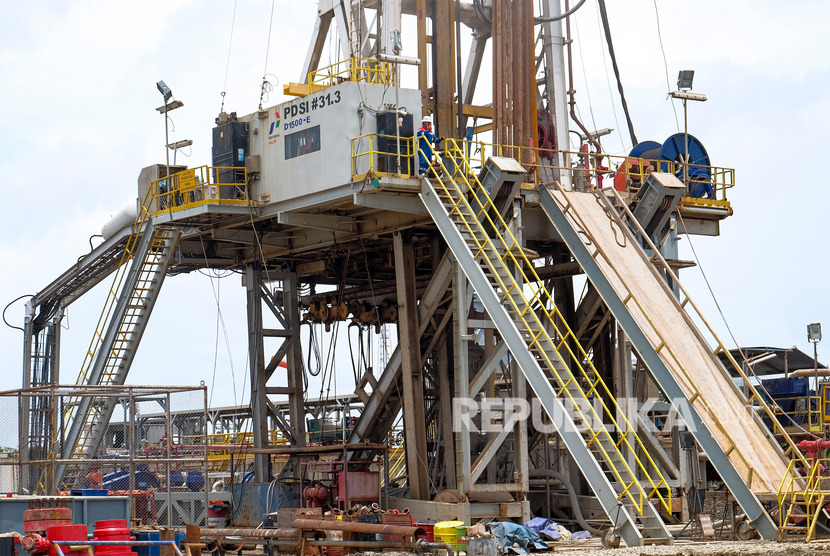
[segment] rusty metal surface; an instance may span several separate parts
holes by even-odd
[[[347,473],[338,473],[338,495],[339,499],[344,501],[348,499],[352,503],[359,501],[379,501],[381,493],[380,490],[380,473],[373,471],[350,471]]]
[[[412,526],[390,525],[366,523],[343,521],[331,521],[312,519],[297,519],[292,523],[293,527],[303,530],[334,530],[350,532],[398,535],[409,537],[427,534],[423,528]]]
[[[30,500],[28,504],[28,509],[23,511],[23,515],[24,533],[44,533],[50,526],[72,524],[72,510],[67,505],[68,501],[55,498],[42,498]]]
[[[240,537],[262,539],[299,539],[299,529],[267,529],[245,528],[224,528],[220,529],[206,528],[201,528],[201,536],[213,538],[232,537]]]

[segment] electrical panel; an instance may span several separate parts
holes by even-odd
[[[414,149],[413,143],[414,131],[414,117],[412,113],[401,114],[391,111],[377,113],[378,148],[381,153],[378,162],[378,169],[382,172],[396,172],[398,152],[401,156],[401,174],[414,174],[414,158],[410,157]],[[396,115],[398,120],[396,124]],[[400,137],[398,141],[398,132]]]
[[[216,181],[221,184],[221,198],[230,199],[238,197],[240,190],[231,184],[245,184],[245,159],[249,152],[249,142],[248,123],[235,121],[235,115],[232,115],[232,120],[213,128],[212,166],[225,168],[217,170]]]

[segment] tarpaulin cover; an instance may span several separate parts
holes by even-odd
[[[538,534],[521,525],[510,522],[495,522],[490,525],[491,532],[502,548],[502,553],[528,554],[530,549],[546,550],[549,546],[542,541]]]
[[[536,517],[525,523],[523,525],[531,531],[535,532],[544,538],[548,538],[551,540],[557,540],[561,539],[561,535],[558,529],[558,524],[552,519],[541,517]]]

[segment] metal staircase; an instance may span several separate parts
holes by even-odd
[[[631,547],[650,542],[671,542],[671,536],[650,499],[655,498],[669,513],[671,508],[669,488],[635,431],[562,317],[522,249],[473,171],[462,150],[453,140],[447,140],[447,154],[439,163],[443,177],[438,179],[433,171],[422,180],[422,200],[466,276],[472,285],[568,449],[573,456],[619,535]]]
[[[80,385],[123,385],[162,285],[181,233],[178,229],[154,225],[149,218],[148,205],[145,199],[126,245],[76,383]],[[93,458],[99,447],[116,402],[115,397],[98,400],[88,397],[71,397],[66,401],[62,422],[70,423],[63,445],[63,458]],[[60,486],[66,466],[60,466],[56,471],[56,482]]]

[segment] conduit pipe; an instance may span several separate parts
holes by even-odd
[[[583,528],[594,536],[599,530],[589,525],[582,514],[574,489],[567,477],[562,473],[549,469],[531,469],[529,472],[529,477],[546,478],[558,480],[566,489],[570,498],[574,516]]]
[[[568,94],[570,98],[569,102],[570,110],[570,117],[579,127],[583,131],[589,142],[594,145],[598,153],[603,152],[599,142],[584,125],[579,119],[576,114],[575,105],[575,95],[573,71],[572,50],[572,43],[570,23],[570,17],[565,17],[566,33],[567,54],[568,62],[568,76],[569,86]],[[569,8],[569,0],[565,0],[565,9],[567,14]],[[566,150],[561,146],[557,146],[561,150]]]
[[[318,519],[295,519],[292,524],[294,528],[302,530],[335,530],[342,531],[375,534],[383,534],[394,535],[417,538],[417,536],[426,534],[423,528],[411,526],[390,525],[342,521],[329,521]]]

